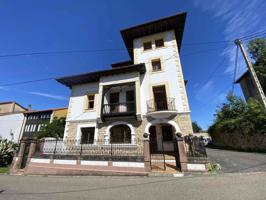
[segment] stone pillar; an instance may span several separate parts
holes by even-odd
[[[151,162],[150,151],[150,147],[149,140],[148,138],[144,138],[143,145],[145,146],[143,146],[144,162],[145,170],[146,172],[150,172],[151,170]]]
[[[96,105],[97,105],[96,108],[96,117],[98,122],[101,123],[102,123],[101,114],[102,108],[103,104],[102,106],[104,99],[103,100],[104,96],[104,93],[103,95],[104,89],[103,91],[103,86],[100,82],[99,87],[99,91],[98,98],[95,100],[97,100]]]
[[[19,148],[19,151],[17,156],[14,161],[13,167],[11,168],[16,169],[20,169],[22,162],[23,157],[25,149],[26,142],[25,140],[21,140]]]
[[[182,137],[177,137],[176,141],[177,143],[178,150],[179,156],[179,161],[181,169],[181,171],[187,171],[187,164],[188,162],[186,154],[185,147],[184,138]]]
[[[142,121],[141,110],[141,98],[140,94],[141,96],[140,87],[140,78],[138,73],[138,78],[135,82],[135,95],[136,103],[135,101],[136,105],[136,113],[137,119],[138,121]]]
[[[27,164],[30,162],[31,158],[34,154],[36,149],[36,145],[37,141],[35,140],[31,140],[31,142],[28,156],[27,160]]]

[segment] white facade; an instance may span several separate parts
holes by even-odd
[[[23,126],[24,118],[24,114],[22,113],[16,113],[12,114],[0,115],[0,137],[3,137],[1,138],[11,140],[15,142],[19,142],[21,131]]]
[[[102,106],[109,103],[109,94],[111,90],[116,90],[115,86],[104,94],[103,88],[107,86],[120,84],[134,83],[134,86],[119,86],[118,91],[120,91],[119,102],[121,103],[125,102],[125,92],[129,89],[133,89],[135,93],[136,111],[137,120],[139,121],[148,116],[147,109],[147,101],[154,99],[153,88],[155,86],[165,86],[166,94],[167,97],[174,99],[175,109],[175,114],[190,113],[185,86],[180,60],[179,53],[174,30],[169,31],[163,32],[135,39],[133,40],[134,52],[134,64],[139,64],[144,63],[146,68],[146,73],[142,74],[138,72],[134,72],[119,74],[114,74],[106,76],[101,76],[99,82],[77,85],[72,86],[72,93],[70,99],[65,132],[65,138],[68,137],[69,127],[69,123],[81,123],[76,131],[75,136],[76,139],[80,139],[80,127],[89,127],[94,126],[97,132],[98,123],[101,123]],[[93,110],[88,110],[86,109],[88,101],[87,95],[94,94],[95,96],[95,105]],[[160,59],[162,69],[153,73],[151,61],[155,59]],[[152,41],[152,49],[144,50],[143,43],[146,41]],[[164,47],[155,47],[155,39],[163,39],[164,43]],[[162,117],[171,115],[165,115],[161,112],[161,117]],[[176,128],[176,132],[180,132],[180,128]],[[177,123],[175,126],[178,127]]]
[[[141,99],[142,113],[144,116],[147,112],[147,108],[146,103],[149,99],[153,99],[152,92],[152,86],[161,85],[165,85],[166,87],[167,96],[175,99],[175,104],[178,112],[189,112],[188,104],[187,102],[183,76],[178,49],[175,37],[174,31],[168,31],[166,32],[160,33],[140,38],[134,40],[134,63],[137,64],[141,63],[145,63],[147,72],[145,74],[141,79],[143,79],[141,85]],[[152,72],[151,60],[160,58],[162,66],[162,70],[157,72]],[[154,42],[157,38],[164,38],[164,47],[156,48]],[[152,49],[144,51],[142,43],[146,41],[152,41]],[[185,99],[183,100],[182,98],[185,94]]]

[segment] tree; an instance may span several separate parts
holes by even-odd
[[[218,133],[222,134],[223,133],[228,133],[232,134],[237,133],[245,135],[264,134],[266,133],[266,111],[260,103],[256,100],[250,100],[246,103],[242,98],[229,94],[227,97],[227,102],[223,103],[217,110],[215,116],[215,120],[213,124],[208,131],[211,135]]]
[[[259,80],[262,86],[264,93],[266,93],[266,39],[262,38],[258,38],[251,40],[248,45],[249,52],[251,56],[254,61],[254,68],[258,77]]]
[[[202,128],[196,123],[198,122],[192,122],[192,126],[193,130],[194,133],[198,133],[202,131]]]
[[[49,137],[62,138],[64,134],[65,124],[65,118],[54,118],[52,122],[46,126],[43,126],[40,131],[39,133],[38,131],[37,138],[39,139],[45,137]]]

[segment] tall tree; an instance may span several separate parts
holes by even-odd
[[[254,68],[258,77],[259,80],[262,86],[264,93],[266,93],[266,39],[262,38],[258,38],[251,40],[248,45],[248,48],[251,56],[254,61]]]
[[[193,130],[194,133],[198,133],[202,131],[202,128],[196,123],[198,122],[192,122],[192,126]]]

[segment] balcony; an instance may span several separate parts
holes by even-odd
[[[135,115],[136,113],[136,105],[135,101],[129,101],[131,102],[118,103],[114,103],[104,104],[102,108],[102,116],[105,117],[125,116]]]
[[[177,110],[175,104],[175,98],[168,98],[159,100],[152,99],[147,101],[147,116],[151,116],[155,118],[165,118],[170,116],[174,114],[177,114]]]

